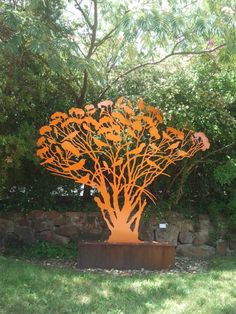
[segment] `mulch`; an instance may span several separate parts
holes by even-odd
[[[100,269],[79,269],[76,261],[69,260],[65,260],[60,258],[48,259],[40,260],[42,259],[24,259],[24,261],[34,264],[40,265],[44,266],[48,268],[58,268],[71,269],[76,271],[80,273],[92,273],[113,275],[126,276],[141,274],[160,274],[164,275],[169,274],[171,275],[176,274],[189,274],[206,273],[208,270],[208,261],[204,260],[194,259],[186,257],[176,257],[176,262],[174,267],[169,269],[163,270],[156,270],[154,271],[142,269],[138,270],[132,270]]]

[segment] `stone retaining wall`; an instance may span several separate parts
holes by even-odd
[[[88,240],[103,241],[107,239],[109,235],[109,231],[100,213],[67,212],[63,213],[54,211],[46,212],[39,210],[35,210],[28,214],[14,213],[0,214],[0,247],[13,246],[18,246],[24,244],[31,245],[41,240],[66,245],[72,240]],[[147,241],[168,241],[174,244],[176,248],[177,255],[191,257],[206,258],[216,254],[224,255],[229,254],[234,254],[236,251],[236,235],[226,235],[223,228],[220,232],[217,228],[213,225],[207,215],[200,215],[197,220],[186,219],[180,214],[172,212],[166,220],[167,226],[166,231],[159,228],[160,220],[155,216],[142,220],[140,228],[140,239]]]

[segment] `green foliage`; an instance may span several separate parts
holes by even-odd
[[[208,212],[210,216],[213,220],[217,220],[220,214],[221,214],[225,211],[226,205],[224,202],[218,202],[214,201],[210,203],[208,207]]]
[[[235,146],[236,130],[235,109],[236,97],[235,92],[236,74],[234,66],[230,68],[215,57],[204,56],[200,60],[192,59],[187,62],[179,61],[166,63],[165,67],[154,70],[134,73],[113,89],[113,94],[128,94],[132,97],[142,96],[148,102],[161,108],[164,112],[167,124],[179,128],[184,127],[198,131],[203,131],[209,138],[211,145],[209,152],[203,154],[199,154],[194,158],[174,167],[169,171],[171,178],[165,177],[153,184],[152,189],[158,200],[156,210],[160,211],[177,210],[185,213],[208,213],[216,219],[220,215],[226,215],[229,220],[229,228],[233,228],[234,209],[230,209],[229,204],[232,193],[235,189]],[[142,77],[142,84],[139,83]]]
[[[219,209],[219,213],[220,213],[224,212],[221,210],[227,211],[226,212],[228,216],[228,227],[229,231],[235,232],[236,230],[236,194],[235,190],[236,178],[236,167],[235,158],[231,158],[229,155],[228,158],[227,162],[222,165],[218,166],[214,171],[214,176],[216,181],[221,185],[224,192],[228,194],[227,203],[222,205],[222,203],[220,206],[220,203],[216,203],[215,207],[213,205],[213,208],[217,208]],[[220,211],[220,207],[221,205],[221,209]]]
[[[229,222],[228,220],[229,231],[236,232],[236,194],[235,189],[233,193],[232,191],[231,197],[228,204],[227,205],[229,213]]]
[[[39,128],[48,122],[50,115],[56,111],[65,111],[70,107],[80,105],[79,98],[85,82],[87,86],[83,102],[96,102],[107,97],[116,99],[120,95],[126,95],[132,98],[141,97],[164,110],[167,124],[179,128],[183,127],[204,131],[211,141],[211,150],[170,170],[171,178],[165,177],[159,182],[155,182],[151,188],[158,201],[157,209],[163,212],[167,210],[176,210],[202,212],[220,212],[220,210],[208,208],[210,203],[223,204],[230,221],[234,224],[235,210],[232,194],[235,187],[235,149],[233,145],[236,137],[236,105],[235,85],[236,81],[235,52],[235,2],[226,0],[220,1],[209,0],[203,1],[140,1],[133,3],[129,1],[119,2],[115,0],[81,2],[81,8],[92,24],[94,24],[94,2],[98,4],[98,20],[95,39],[92,45],[92,31],[82,13],[73,1],[55,0],[50,1],[22,0],[17,1],[3,0],[0,5],[0,210],[16,210],[27,211],[32,209],[85,210],[96,210],[91,203],[84,203],[79,195],[80,189],[72,182],[52,176],[39,168],[38,161],[35,157],[35,142]],[[151,64],[174,51],[186,54],[214,48],[222,44],[227,45],[211,54],[200,56],[175,56],[156,66]],[[135,70],[136,66],[148,62],[152,67],[147,65]],[[84,79],[86,72],[89,79]]]
[[[214,172],[214,176],[217,182],[219,182],[222,186],[226,184],[230,184],[236,177],[236,159],[233,159],[229,157],[229,160],[223,165],[217,167]]]
[[[37,259],[53,259],[57,258],[66,259],[76,259],[77,257],[77,244],[74,242],[72,242],[67,246],[56,244],[52,244],[48,242],[43,242],[43,241],[31,246],[26,246],[19,249],[14,248],[9,248],[5,251],[5,255],[10,256],[20,256],[24,258]]]
[[[33,202],[30,197],[31,191],[35,189],[40,191],[39,185],[44,187],[43,192],[47,191],[49,200],[50,196],[47,185],[53,190],[53,178],[49,182],[45,179],[42,185],[38,181],[40,176],[44,176],[44,172],[39,175],[38,162],[35,158],[35,141],[38,129],[49,116],[51,112],[65,108],[73,99],[72,91],[68,87],[66,74],[62,67],[65,63],[62,59],[57,61],[59,65],[57,72],[48,65],[48,58],[57,58],[58,54],[55,49],[62,54],[71,51],[63,45],[62,33],[67,36],[71,30],[65,27],[61,17],[62,1],[47,2],[45,9],[42,1],[18,2],[13,11],[13,2],[4,1],[1,5],[0,16],[2,31],[0,50],[0,100],[1,104],[0,127],[0,195],[5,198],[7,203],[12,194],[10,190],[22,191],[26,189],[26,193],[22,195],[20,202],[16,202],[15,206],[23,209],[27,207],[27,203],[32,204],[38,199],[43,200],[42,194],[35,193]],[[63,77],[58,71],[63,71]],[[38,203],[44,207],[46,204]]]

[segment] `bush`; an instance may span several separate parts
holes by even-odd
[[[20,256],[26,258],[30,258],[53,259],[57,258],[70,259],[76,259],[77,255],[77,246],[75,242],[71,242],[68,246],[58,245],[60,244],[54,244],[47,242],[43,241],[31,246],[25,246],[17,249],[9,248],[5,251],[6,256],[7,255]]]

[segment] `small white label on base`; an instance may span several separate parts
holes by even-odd
[[[160,229],[166,229],[167,228],[167,224],[165,223],[160,223],[159,226]]]

